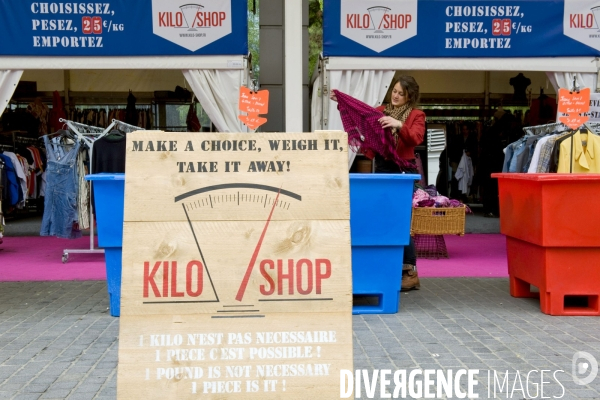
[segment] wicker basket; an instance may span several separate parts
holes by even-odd
[[[413,235],[417,234],[434,235],[454,234],[463,236],[465,231],[465,218],[466,208],[463,204],[461,207],[451,208],[419,207],[412,209],[412,217],[410,234]]]

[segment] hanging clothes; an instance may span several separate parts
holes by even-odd
[[[22,165],[15,153],[5,151],[3,154],[10,159],[14,169],[18,182],[19,186],[18,193],[18,203],[14,204],[17,208],[21,209],[25,207],[25,202],[27,198],[27,177]]]
[[[47,165],[46,174],[47,184],[42,223],[40,236],[56,236],[61,238],[74,239],[82,236],[78,225],[77,204],[78,176],[76,163],[80,145],[79,141],[60,158],[55,155],[62,153],[56,150],[57,144],[52,144],[47,136],[43,136],[47,152]]]
[[[600,173],[600,137],[591,133],[582,134],[579,129],[570,137],[565,138],[560,144],[558,166],[557,173]]]
[[[201,125],[196,112],[196,103],[192,102],[189,107],[186,119],[187,128],[188,132],[200,132],[201,130]]]
[[[90,202],[90,188],[89,183],[85,181],[85,177],[88,173],[86,162],[88,149],[82,147],[77,158],[78,190],[78,213],[79,229],[89,229],[90,225],[90,212],[89,208]]]
[[[545,144],[553,135],[549,136],[545,136],[541,138],[537,141],[535,145],[534,152],[530,161],[527,172],[530,173],[536,173],[541,154],[541,151]]]
[[[530,108],[529,119],[528,123],[531,125],[535,125],[546,124],[550,121],[554,121],[556,118],[557,108],[557,104],[556,99],[548,96],[543,93],[543,90],[540,90],[540,96],[536,99],[532,100]]]
[[[470,157],[466,155],[464,150],[462,156],[456,172],[455,176],[458,182],[458,189],[462,194],[468,195],[470,188],[473,179],[474,173],[472,162]]]
[[[62,128],[63,124],[59,119],[66,119],[66,113],[63,105],[62,100],[58,91],[53,91],[53,102],[51,114],[51,122],[52,132],[56,132]]]
[[[95,141],[92,150],[92,171],[94,174],[103,172],[108,173],[125,173],[126,142],[126,136],[118,131],[114,130],[115,134],[111,133]]]
[[[6,174],[5,187],[7,191],[6,196],[7,201],[9,206],[16,206],[19,201],[19,193],[22,193],[20,186],[19,180],[13,163],[10,158],[3,153],[0,153],[0,159],[4,164],[4,170]]]
[[[540,151],[540,155],[536,170],[537,173],[547,173],[551,171],[555,173],[556,169],[550,166],[553,162],[553,150],[557,141],[568,134],[568,132],[564,132],[556,135],[551,136],[543,145]]]

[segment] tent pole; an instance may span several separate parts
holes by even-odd
[[[64,104],[66,112],[67,111],[69,111],[70,107],[70,99],[69,95],[70,89],[70,70],[64,70],[64,100],[65,104]]]
[[[485,71],[484,76],[484,122],[487,118],[487,110],[489,109],[490,91],[490,71]]]

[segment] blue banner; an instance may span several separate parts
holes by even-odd
[[[435,0],[324,0],[324,56],[404,57],[542,57],[565,56],[600,56],[600,0],[469,0],[457,1]]]
[[[107,0],[103,2],[45,2],[26,0],[0,0],[0,55],[15,56],[152,56],[175,55],[244,55],[248,53],[247,32],[247,0],[139,0]]]

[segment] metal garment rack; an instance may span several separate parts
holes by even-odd
[[[66,122],[68,126],[76,132],[77,132],[76,126],[85,127],[94,130],[94,133],[98,133],[98,134],[95,140],[99,139],[108,134],[114,129],[116,129],[123,133],[127,133],[145,129],[143,128],[128,124],[118,120],[113,119],[110,125],[106,128],[91,127],[83,124],[75,123],[73,121],[61,120],[61,122]],[[63,263],[67,263],[69,253],[104,253],[104,249],[94,248],[94,229],[93,206],[90,195],[90,249],[64,249],[62,259]],[[89,173],[92,174],[93,141],[84,138],[89,148],[89,156],[90,160]]]
[[[101,137],[104,133],[105,129],[91,126],[60,118],[59,121],[67,124],[68,127],[77,135],[78,139],[82,140],[89,146],[90,164],[90,174],[91,172],[91,158],[93,142],[94,140],[86,136],[94,136]],[[63,249],[62,262],[67,263],[70,253],[81,253],[85,254],[104,253],[104,249],[94,248],[94,230],[93,207],[90,195],[89,213],[90,213],[90,249]]]
[[[89,150],[89,156],[90,160],[89,173],[93,173],[92,168],[92,151],[94,141],[108,134],[114,129],[126,133],[145,129],[143,128],[128,124],[118,120],[113,119],[110,125],[106,128],[95,127],[68,120],[60,119],[60,122],[66,123],[76,134],[88,144]],[[94,248],[94,229],[93,206],[90,195],[90,249],[63,249],[62,262],[66,264],[70,253],[82,253],[86,254],[99,253],[104,253],[104,249]],[[87,137],[85,135],[97,136],[94,140]]]
[[[112,129],[116,127],[116,129],[124,133],[127,133],[136,131],[141,130],[145,130],[145,128],[143,128],[125,123],[121,121],[114,119],[113,119],[110,125],[105,129],[103,134],[101,135],[103,136],[109,133]]]

